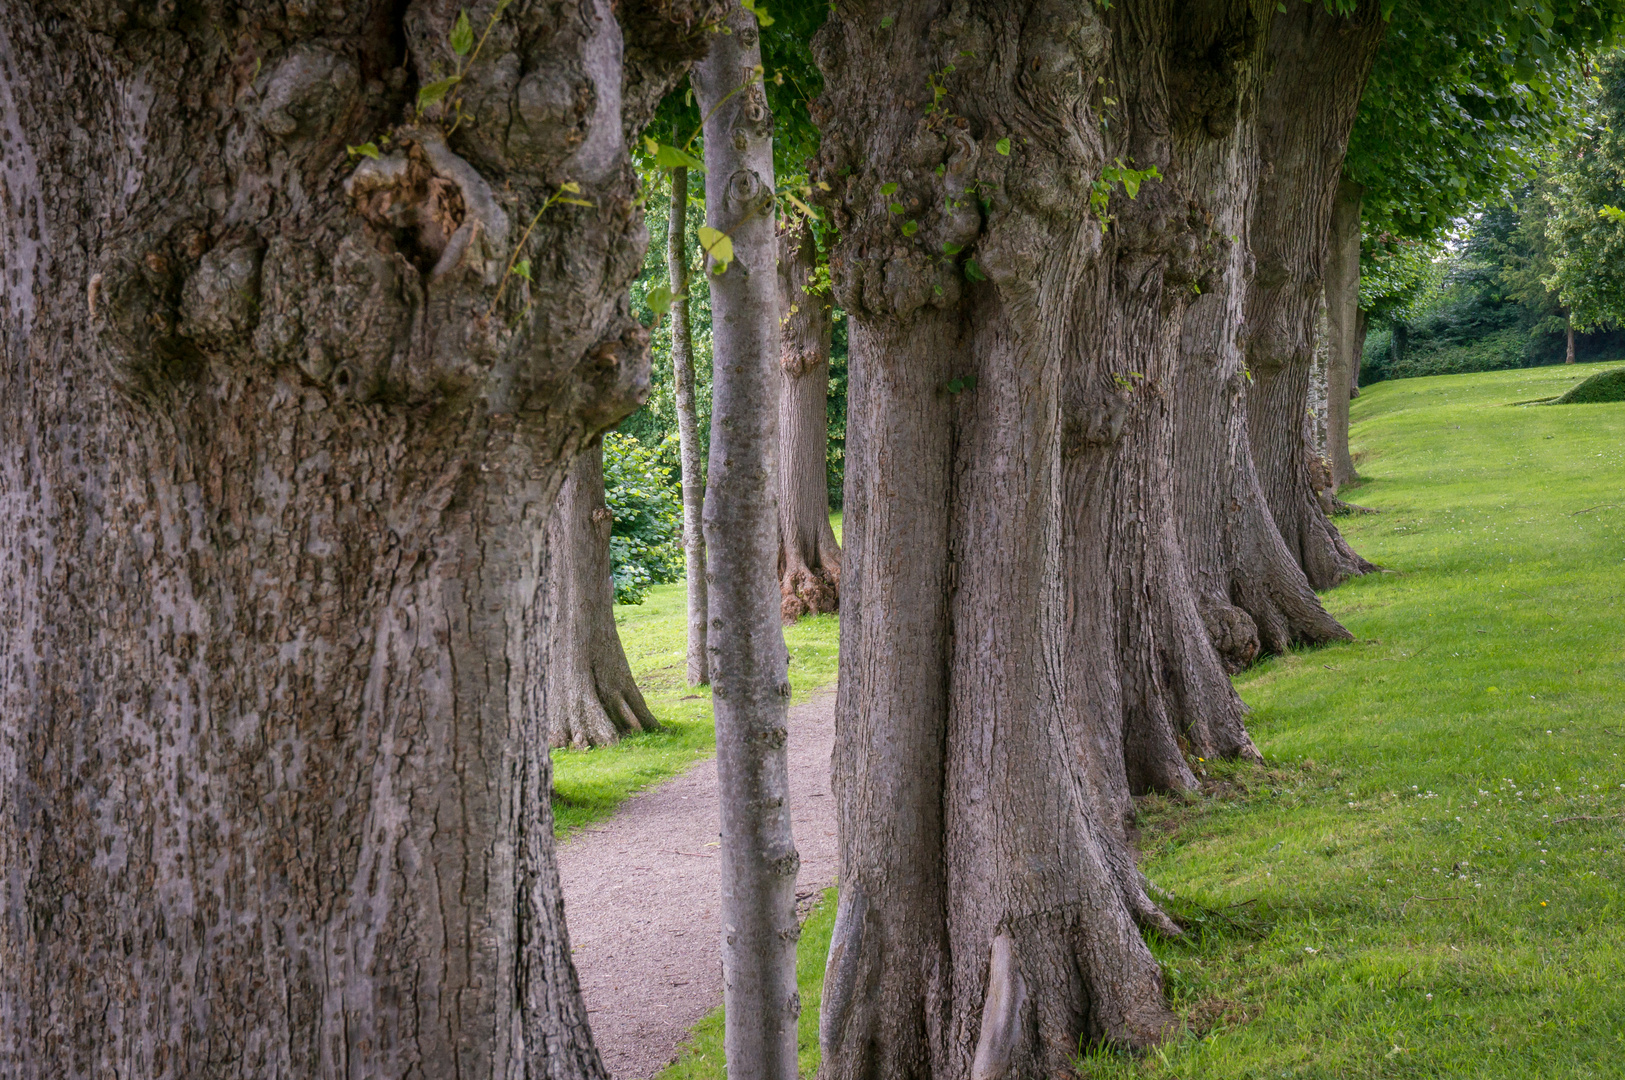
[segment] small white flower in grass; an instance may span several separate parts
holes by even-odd
[[[1305,947],[1304,952],[1311,954],[1316,954],[1319,952],[1315,948],[1309,947]]]
[[[1433,999],[1433,995],[1430,993],[1425,994],[1426,998],[1426,999],[1431,1001]]]

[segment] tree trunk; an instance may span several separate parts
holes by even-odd
[[[1361,309],[1356,312],[1355,333],[1353,351],[1353,364],[1350,373],[1349,393],[1351,400],[1360,398],[1359,381],[1363,364],[1363,354],[1369,331],[1369,316],[1365,310]]]
[[[673,168],[668,238],[668,269],[674,298],[671,307],[672,362],[678,427],[683,514],[683,541],[686,564],[687,620],[687,680],[690,687],[708,683],[706,558],[701,519],[704,491],[689,310],[689,266],[686,239],[688,168]]]
[[[830,262],[839,300],[852,319],[841,677],[834,770],[840,825],[842,891],[824,987],[821,1024],[825,1076],[1007,1077],[1068,1074],[1081,1039],[1151,1044],[1169,1029],[1157,967],[1139,937],[1137,918],[1173,929],[1146,898],[1123,831],[1131,790],[1196,784],[1180,745],[1203,757],[1251,752],[1238,702],[1202,629],[1174,531],[1171,396],[1180,321],[1207,237],[1171,154],[1169,97],[1204,97],[1197,83],[1237,77],[1208,64],[1218,37],[1247,18],[1243,4],[1130,2],[1110,7],[1040,2],[994,9],[925,4],[893,9],[841,6],[814,43],[827,91],[814,110],[824,132],[819,169],[841,238]],[[1165,178],[1111,198],[1112,231],[1102,236],[1087,184],[1118,158],[1135,170],[1157,165]],[[918,105],[933,84],[947,89],[934,107]]]
[[[621,107],[621,35],[607,2],[567,12],[520,2],[503,15],[460,91],[463,123],[448,102],[391,131],[418,92],[406,73],[451,69],[454,4],[414,3],[401,25],[380,5],[326,3],[319,18],[277,5],[243,9],[229,31],[164,5],[14,4],[0,27],[0,99],[7,128],[0,349],[0,923],[0,1074],[31,1077],[603,1076],[571,962],[552,848],[548,757],[537,640],[524,632],[540,602],[544,524],[571,455],[647,393],[646,335],[629,316],[625,289],[643,249],[624,134],[644,118]],[[532,285],[504,274],[526,223],[566,179],[590,206],[554,205],[529,237]],[[703,42],[703,19],[649,7],[665,31],[662,59]],[[564,69],[580,92],[538,118],[533,90]],[[389,130],[377,160],[344,152]]]
[[[1247,66],[1232,106],[1239,113],[1226,138],[1212,138],[1210,123],[1178,130],[1176,143],[1183,170],[1197,203],[1213,216],[1214,251],[1184,318],[1175,408],[1176,502],[1180,538],[1199,613],[1210,640],[1228,671],[1240,671],[1263,653],[1283,653],[1293,644],[1348,639],[1348,633],[1326,613],[1273,522],[1255,469],[1249,437],[1243,333],[1250,260],[1247,216],[1258,173],[1257,108],[1264,75],[1264,50],[1271,11],[1255,11],[1252,33],[1240,35],[1232,55]]]
[[[659,726],[634,681],[614,620],[614,590],[609,543],[613,518],[605,502],[601,437],[580,452],[570,466],[548,522],[543,574],[545,600],[534,632],[544,636],[545,648],[540,661],[545,677],[544,705],[551,747],[611,745],[623,734],[654,730]]]
[[[1328,588],[1374,568],[1350,549],[1329,519],[1305,430],[1310,365],[1315,343],[1316,308],[1323,298],[1329,234],[1344,153],[1361,93],[1385,27],[1375,0],[1362,0],[1354,17],[1331,15],[1322,4],[1292,4],[1275,18],[1269,44],[1269,69],[1260,114],[1262,171],[1252,207],[1249,234],[1256,265],[1246,311],[1248,365],[1254,379],[1248,402],[1251,443],[1259,478],[1277,528],[1314,589]]]
[[[729,1075],[767,1080],[794,1080],[798,1077],[795,884],[800,861],[791,832],[786,749],[789,687],[775,568],[778,544],[775,465],[778,338],[772,118],[763,88],[757,18],[737,5],[690,78],[704,122],[707,220],[732,240],[732,261],[709,261],[713,323],[713,394],[712,433],[704,518],[709,576],[710,663],[715,707],[722,837],[721,852],[725,1050]]]
[[[1575,364],[1575,334],[1572,322],[1572,314],[1565,312],[1566,351],[1565,364]]]
[[[1333,492],[1358,478],[1349,448],[1349,402],[1357,382],[1363,338],[1359,302],[1362,186],[1343,178],[1339,184],[1331,221],[1325,291],[1330,329],[1326,450]]]
[[[816,268],[817,248],[810,226],[803,220],[778,234],[778,279],[781,338],[779,401],[778,491],[779,511],[779,571],[782,618],[787,625],[804,615],[836,611],[842,557],[830,523],[827,469],[827,406],[832,315],[829,297],[809,292],[807,287]]]

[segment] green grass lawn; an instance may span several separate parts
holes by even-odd
[[[1325,602],[1359,640],[1269,661],[1235,680],[1253,712],[1249,727],[1271,768],[1229,770],[1214,797],[1185,806],[1163,799],[1144,813],[1147,874],[1179,898],[1172,905],[1191,928],[1185,940],[1155,944],[1188,1033],[1142,1061],[1099,1052],[1084,1061],[1084,1076],[1196,1078],[1617,1077],[1625,1073],[1625,869],[1620,853],[1625,801],[1625,637],[1625,404],[1509,408],[1505,403],[1555,395],[1605,364],[1395,381],[1368,388],[1354,404],[1353,444],[1364,482],[1345,496],[1383,513],[1339,520],[1356,549],[1388,570],[1326,593]]]
[[[555,834],[560,835],[607,816],[632,793],[685,771],[694,761],[714,754],[715,742],[710,687],[689,688],[686,684],[686,583],[656,586],[641,605],[616,606],[616,623],[633,672],[649,706],[662,724],[661,730],[627,738],[610,747],[581,750],[553,750]],[[836,615],[806,617],[784,632],[790,655],[789,673],[795,703],[835,680],[838,634]]]
[[[1597,1078],[1625,1076],[1625,905],[1621,896],[1625,793],[1625,404],[1511,408],[1505,403],[1554,396],[1607,364],[1392,381],[1365,389],[1354,407],[1353,443],[1364,482],[1344,495],[1383,513],[1340,519],[1355,548],[1387,569],[1324,596],[1358,641],[1270,660],[1237,678],[1267,768],[1216,767],[1206,799],[1148,799],[1141,818],[1147,874],[1176,897],[1167,904],[1188,929],[1182,940],[1153,942],[1186,1031],[1156,1052],[1136,1058],[1097,1048],[1080,1057],[1080,1075],[1092,1078]],[[816,1067],[815,1022],[832,906],[826,901],[801,941],[804,1074]],[[667,1080],[722,1076],[720,1011],[707,1020]]]

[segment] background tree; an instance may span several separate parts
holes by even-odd
[[[701,441],[690,314],[689,246],[687,242],[688,167],[679,165],[671,169],[667,261],[671,292],[670,348],[674,402],[677,422],[681,471],[683,541],[687,587],[687,631],[686,654],[687,681],[690,687],[708,683],[706,560],[701,518],[704,496]]]
[[[550,746],[602,746],[615,742],[621,734],[655,730],[659,725],[634,681],[613,617],[618,595],[640,599],[637,589],[648,587],[638,579],[650,576],[644,559],[623,558],[624,571],[618,576],[612,569],[612,527],[635,523],[617,521],[605,500],[604,439],[597,439],[577,455],[563,482],[550,520],[543,569],[545,605],[538,604],[538,632],[546,637],[540,661],[545,681],[545,707]],[[623,585],[618,577],[632,578]]]
[[[1560,157],[1551,180],[1550,213],[1545,232],[1550,244],[1551,275],[1541,280],[1568,310],[1571,345],[1572,331],[1625,325],[1625,218],[1625,130],[1625,57],[1615,53],[1597,65],[1594,108],[1589,122]]]
[[[1306,428],[1309,383],[1318,308],[1323,296],[1328,239],[1346,146],[1369,70],[1387,27],[1374,0],[1361,0],[1345,16],[1317,3],[1292,4],[1274,20],[1269,51],[1270,72],[1261,101],[1260,150],[1265,169],[1254,195],[1248,236],[1257,264],[1246,307],[1248,367],[1254,380],[1247,402],[1250,441],[1261,486],[1277,529],[1313,588],[1324,589],[1372,568],[1343,542],[1324,509],[1314,479],[1315,459]]]
[[[0,935],[0,1045],[14,1075],[266,1076],[334,1074],[603,1077],[575,980],[553,858],[538,638],[524,633],[539,596],[545,526],[569,460],[646,393],[645,333],[628,315],[625,286],[642,258],[642,233],[626,142],[705,38],[706,5],[657,2],[610,6],[480,5],[463,22],[454,3],[238,5],[228,32],[184,5],[13,4],[0,30],[0,93],[8,123],[0,343],[0,639],[0,875],[8,889]]]
[[[819,281],[820,262],[813,227],[804,215],[796,215],[780,229],[778,241],[778,294],[781,348],[780,352],[778,473],[779,567],[782,618],[789,624],[803,615],[833,612],[837,608],[842,556],[829,520],[827,468],[829,360],[833,322],[828,283]]]
[[[699,235],[706,250],[715,322],[714,419],[704,515],[708,562],[708,643],[716,720],[720,799],[725,1047],[730,1074],[772,1080],[794,1080],[798,1077],[795,884],[799,861],[791,832],[786,749],[789,689],[786,650],[779,619],[776,563],[779,536],[773,472],[777,438],[778,348],[773,118],[764,92],[758,17],[737,6],[690,78],[704,119],[707,229]]]

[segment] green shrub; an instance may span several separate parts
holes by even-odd
[[[652,586],[681,579],[685,568],[681,539],[681,501],[678,487],[672,480],[674,469],[668,459],[676,454],[676,435],[669,436],[653,451],[633,436],[612,432],[603,437],[605,500],[614,517],[610,542],[616,604],[639,604]]]
[[[1625,401],[1625,368],[1618,368],[1593,375],[1579,383],[1551,402],[1552,404],[1603,403]]]

